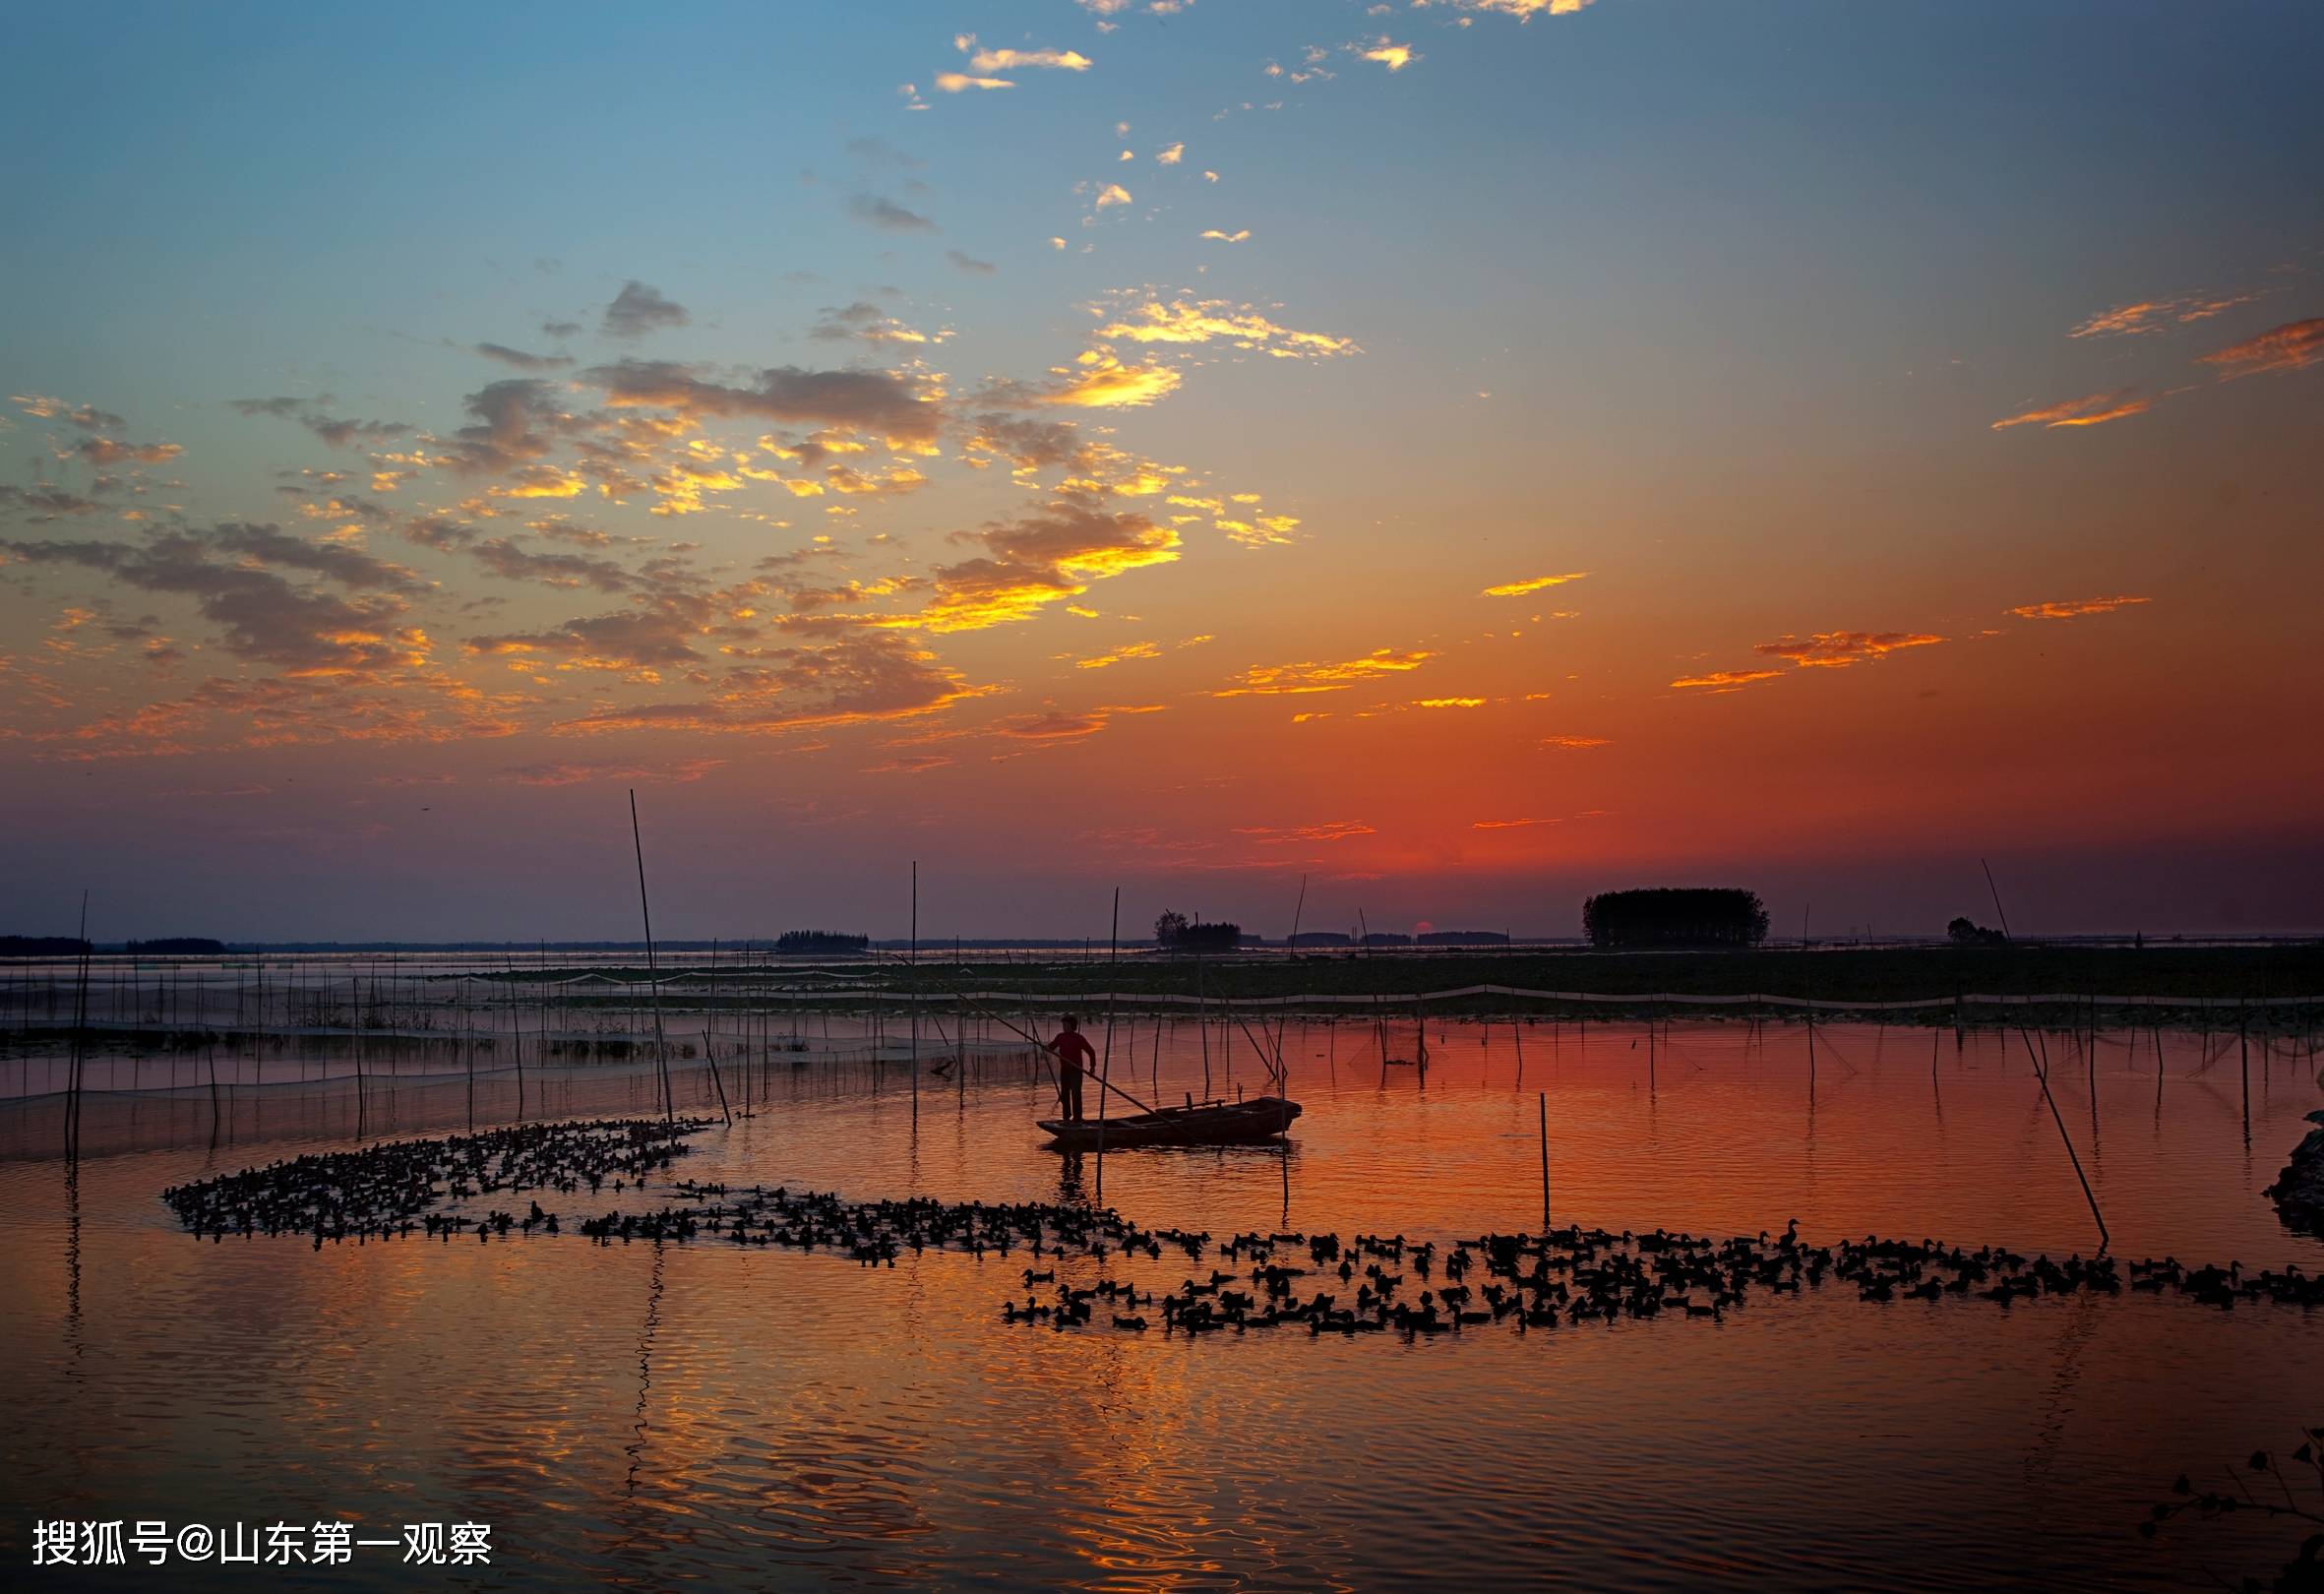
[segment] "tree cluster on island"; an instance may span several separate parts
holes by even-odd
[[[772,950],[777,954],[836,954],[861,953],[867,950],[870,943],[868,935],[815,930],[793,930],[782,933],[775,941]]]
[[[1947,928],[1948,939],[1955,947],[2007,946],[2009,939],[2004,932],[1981,926],[1966,916],[1959,916],[1950,921]]]
[[[1765,940],[1770,920],[1758,893],[1738,888],[1652,888],[1600,892],[1584,900],[1583,930],[1593,947],[1602,950],[1642,950],[1753,947]]]
[[[1205,922],[1175,910],[1167,910],[1158,916],[1154,926],[1156,943],[1166,952],[1202,952],[1235,950],[1243,942],[1244,934],[1239,925],[1228,922]]]

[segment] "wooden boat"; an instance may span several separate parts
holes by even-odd
[[[1302,1112],[1301,1104],[1278,1097],[1259,1097],[1234,1103],[1206,1103],[1108,1118],[1102,1125],[1094,1118],[1079,1121],[1038,1120],[1036,1126],[1051,1135],[1051,1148],[1066,1151],[1095,1151],[1102,1140],[1108,1150],[1138,1146],[1180,1146],[1252,1143],[1281,1134]]]

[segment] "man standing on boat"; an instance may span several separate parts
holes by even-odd
[[[1083,1119],[1082,1084],[1085,1066],[1096,1061],[1095,1050],[1078,1030],[1077,1019],[1070,1013],[1062,1016],[1062,1030],[1046,1047],[1057,1058],[1060,1116],[1069,1122],[1079,1122]]]

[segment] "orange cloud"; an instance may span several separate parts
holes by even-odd
[[[2052,619],[2070,619],[2087,615],[2110,613],[2128,606],[2144,604],[2151,601],[2150,597],[2121,595],[2079,600],[2050,601],[2014,607],[2006,611],[2009,615],[2024,618]]]
[[[2111,336],[2156,334],[2164,331],[2168,322],[2182,325],[2203,321],[2259,298],[2257,293],[2246,292],[2214,297],[2196,294],[2125,304],[2095,314],[2068,334],[2073,338]]]
[[[1104,668],[1122,661],[1159,657],[1160,648],[1154,642],[1136,642],[1125,645],[1111,652],[1075,660],[1075,668],[1086,669]]]
[[[1340,691],[1388,675],[1416,670],[1437,654],[1429,650],[1400,651],[1383,647],[1360,658],[1330,663],[1305,662],[1268,666],[1253,666],[1236,679],[1236,684],[1209,693],[1213,697],[1299,695]]]
[[[2262,373],[2296,370],[2324,361],[2324,318],[2312,318],[2277,327],[2255,337],[2199,357],[2201,363],[2220,367],[2223,380]]]
[[[2096,394],[2023,411],[1990,423],[1990,429],[1998,430],[2028,424],[2039,424],[2047,428],[2091,426],[2141,413],[2152,407],[2152,398],[2127,397],[2127,389],[2114,392]]]
[[[1278,845],[1302,842],[1331,842],[1376,833],[1374,828],[1364,823],[1351,821],[1332,821],[1287,828],[1269,827],[1235,828],[1234,834],[1252,837],[1258,845]]]
[[[1913,634],[1897,632],[1871,633],[1843,631],[1815,635],[1804,642],[1787,635],[1778,642],[1756,644],[1754,650],[1764,655],[1786,658],[1798,665],[1808,667],[1844,667],[1884,656],[1893,651],[1940,644],[1948,639],[1930,634]]]
[[[1703,675],[1675,679],[1669,684],[1676,689],[1711,689],[1715,692],[1733,691],[1756,682],[1777,678],[1784,672],[1773,670],[1753,671],[1717,671]]]
[[[1572,735],[1556,735],[1539,739],[1536,745],[1546,749],[1568,750],[1585,750],[1609,745],[1609,738]],[[1680,686],[1688,683],[1673,683]]]

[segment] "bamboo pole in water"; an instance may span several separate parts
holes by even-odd
[[[920,1012],[919,993],[916,977],[917,950],[917,867],[915,859],[911,864],[910,925],[909,966],[913,976],[910,981],[912,1004],[909,1064],[912,1123],[916,1131],[918,1119],[917,1063],[920,1027]]]
[[[1543,1196],[1543,1230],[1546,1235],[1551,1226],[1551,1195],[1547,1147],[1546,1090],[1539,1093],[1538,1101],[1540,1128],[1540,1150]]]
[[[87,939],[88,891],[85,888],[80,919],[77,987],[68,1078],[68,1094],[66,1124],[66,1149],[68,1161],[77,1161],[79,1150],[79,1134],[90,970],[90,947]]]
[[[2107,1251],[2110,1239],[2104,1219],[2050,1090],[2047,1069],[2041,1059],[2037,1058],[2024,1026],[2020,1025],[2019,1032],[2027,1054],[2037,1073],[2045,1101],[2049,1106],[2101,1234],[2100,1253]]]
[[[663,1029],[659,997],[658,973],[652,935],[642,847],[642,832],[639,823],[634,788],[629,793],[635,850],[641,892],[642,917],[643,921],[655,1031],[658,1077],[667,1123],[674,1123],[674,1098],[669,1075],[666,1040]]]
[[[1115,889],[1109,941],[1109,985],[1106,1029],[1101,1071],[1095,1185],[1095,1198],[1102,1204],[1105,1144],[1108,1099],[1107,1092],[1110,1087],[1110,1058],[1114,1037],[1118,975],[1120,888]]]

